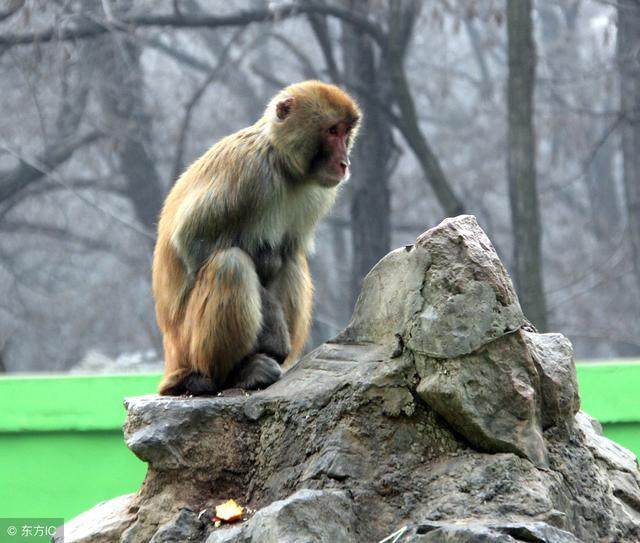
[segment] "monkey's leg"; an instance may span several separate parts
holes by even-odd
[[[163,377],[159,386],[159,393],[162,395],[179,395],[187,392],[184,383],[192,371],[188,366],[185,366],[186,356],[186,352],[181,344],[179,336],[177,332],[178,327],[174,325],[165,330],[163,339],[165,362],[165,368]]]
[[[286,261],[269,289],[281,303],[291,340],[291,350],[284,364],[285,367],[290,367],[298,358],[306,343],[311,322],[312,296],[313,288],[306,257],[301,251],[291,259]]]
[[[283,363],[290,353],[291,349],[291,343],[289,331],[282,306],[273,293],[261,286],[261,293],[263,324],[262,329],[258,337],[256,348],[253,350],[257,353],[263,353],[276,360],[279,364]]]
[[[234,367],[252,353],[262,326],[260,283],[252,260],[245,252],[237,248],[231,248],[214,253],[205,263],[197,274],[194,286],[188,301],[182,326],[182,334],[187,348],[188,364],[192,371],[183,383],[188,393],[203,394],[216,392],[222,389]]]

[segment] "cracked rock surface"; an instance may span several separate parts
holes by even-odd
[[[524,542],[555,543],[640,541],[640,473],[634,455],[601,435],[598,424],[580,411],[571,344],[560,334],[534,333],[522,312],[510,280],[491,243],[471,215],[449,219],[420,236],[413,246],[393,251],[378,263],[365,280],[351,323],[336,339],[315,349],[268,389],[254,393],[201,398],[147,396],[127,399],[126,444],[148,466],[147,477],[138,493],[103,503],[65,525],[65,542],[142,542],[195,541],[212,543],[405,542]],[[213,507],[231,497],[250,510],[245,521],[217,527],[211,520]]]

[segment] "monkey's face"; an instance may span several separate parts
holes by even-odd
[[[288,86],[270,102],[266,114],[271,120],[271,130],[272,142],[284,158],[292,178],[311,181],[325,187],[334,187],[349,178],[350,170],[349,153],[358,129],[361,113],[355,101],[339,88],[316,81],[309,81]]]
[[[313,179],[322,186],[333,187],[344,181],[348,180],[350,176],[350,161],[349,156],[351,132],[357,121],[347,120],[342,120],[321,129],[319,149],[311,161],[310,172]]]

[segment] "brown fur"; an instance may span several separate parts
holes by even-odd
[[[160,387],[160,394],[174,393],[185,378],[194,373],[208,377],[219,389],[235,368],[254,353],[262,322],[260,282],[280,301],[290,334],[291,348],[286,364],[291,365],[304,348],[311,320],[312,285],[307,263],[315,223],[331,208],[337,188],[327,185],[325,171],[311,172],[311,163],[323,144],[323,130],[337,122],[346,122],[354,125],[347,146],[352,147],[360,112],[352,99],[339,88],[312,80],[286,87],[269,104],[263,117],[253,125],[221,140],[196,161],[178,180],[167,198],[160,217],[153,267],[153,288],[158,322],[164,336],[165,374]],[[276,255],[268,267],[254,259],[266,246]]]

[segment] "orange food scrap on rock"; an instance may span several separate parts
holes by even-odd
[[[242,519],[244,509],[239,505],[232,499],[231,499],[215,507],[215,515],[217,518],[226,522],[234,522]]]

